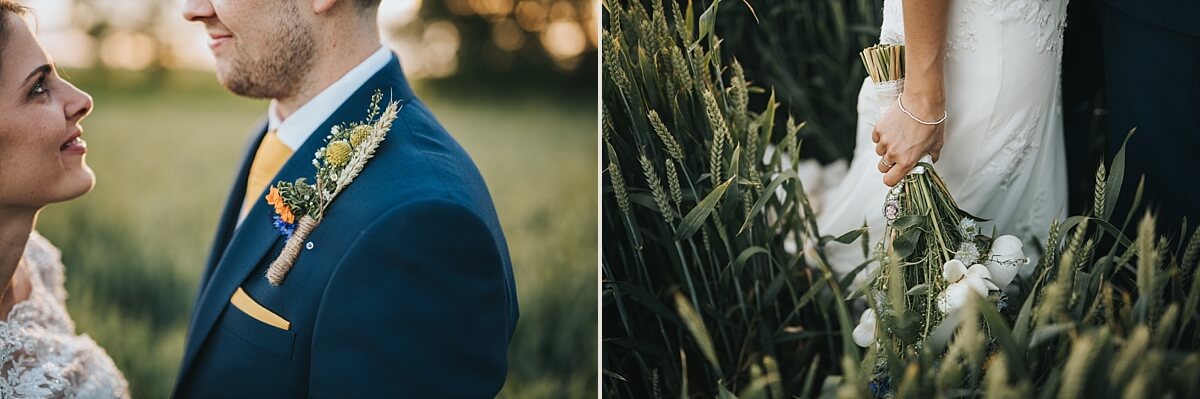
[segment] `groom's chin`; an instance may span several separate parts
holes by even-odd
[[[215,68],[216,76],[219,84],[226,89],[232,91],[231,86],[231,72],[229,71],[230,67],[224,63],[219,59],[217,58]]]
[[[222,67],[218,64],[217,73],[217,78],[222,87],[234,94],[239,96],[256,99],[266,99],[273,98],[261,89],[261,85],[255,84],[243,71],[242,73],[234,72],[231,66]]]
[[[245,85],[240,81],[245,79],[239,76],[236,67],[228,60],[222,60],[218,58],[216,62],[215,70],[217,79],[220,85],[227,90],[236,94],[242,95],[241,91]]]

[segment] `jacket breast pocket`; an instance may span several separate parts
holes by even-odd
[[[269,325],[250,316],[232,304],[227,304],[224,317],[222,317],[220,329],[249,345],[261,350],[286,359],[291,359],[296,333]]]

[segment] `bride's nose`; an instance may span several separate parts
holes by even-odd
[[[87,93],[68,83],[67,82],[69,97],[65,104],[64,112],[68,119],[77,123],[90,114],[94,106],[93,98]]]

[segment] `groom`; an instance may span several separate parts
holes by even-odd
[[[495,396],[506,378],[506,350],[519,314],[507,248],[487,188],[470,158],[414,95],[395,56],[380,44],[376,15],[380,0],[187,0],[183,14],[188,21],[203,23],[208,33],[219,80],[228,90],[245,97],[270,99],[267,121],[255,128],[225,206],[201,283],[174,396],[182,398],[273,397],[403,397],[478,398]],[[303,178],[314,182],[314,156],[334,125],[365,120],[372,95],[378,90],[385,101],[400,101],[401,107],[388,135],[356,180],[332,201],[319,225],[309,234],[289,275],[276,287],[265,278],[267,266],[279,255],[286,240],[274,223],[275,209],[264,200],[271,185]]]

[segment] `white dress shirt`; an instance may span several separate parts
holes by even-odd
[[[294,152],[359,88],[391,61],[391,51],[382,45],[380,48],[336,81],[293,112],[287,119],[281,119],[278,113],[277,100],[272,100],[268,108],[268,130],[275,130],[280,140]]]

